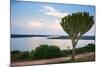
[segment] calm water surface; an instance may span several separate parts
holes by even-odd
[[[33,49],[33,50],[40,45],[45,44],[51,45],[55,45],[59,47],[60,47],[61,50],[67,49],[71,49],[72,47],[71,40],[69,39],[48,39],[45,37],[25,37],[23,38],[11,38],[11,50],[17,50],[24,51],[29,50],[29,51]],[[76,45],[77,48],[85,46],[89,43],[95,43],[95,40],[79,40],[77,46]]]

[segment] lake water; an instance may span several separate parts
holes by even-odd
[[[71,40],[69,39],[47,39],[47,37],[24,37],[22,38],[11,38],[11,50],[17,50],[24,51],[29,50],[29,51],[33,49],[33,50],[40,45],[45,44],[51,45],[55,45],[59,47],[60,47],[61,50],[67,49],[71,49],[72,47]],[[77,46],[76,45],[77,48],[85,46],[89,43],[95,43],[95,40],[79,40]]]

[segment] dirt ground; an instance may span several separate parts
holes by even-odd
[[[59,62],[63,63],[61,62],[66,62],[70,61],[71,57],[62,57],[60,58],[49,59],[43,60],[34,61],[22,62],[17,62],[11,63],[11,67],[24,66],[37,65],[44,64],[48,64],[61,63]],[[75,56],[75,58],[76,62],[81,61],[95,61],[95,53],[93,52],[89,52],[91,53],[86,53],[78,55]]]

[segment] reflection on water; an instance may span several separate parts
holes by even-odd
[[[70,49],[69,48],[71,49],[72,48],[71,41],[72,40],[64,39],[46,39],[46,37],[28,37],[30,38],[27,37],[25,38],[11,38],[11,50],[18,50],[25,51],[23,50],[27,51],[25,50],[30,50],[35,48],[40,45],[45,44],[51,45],[55,45],[61,48],[61,50],[68,49],[66,48]],[[91,43],[95,43],[95,41],[93,40],[79,40],[79,41],[76,47],[78,48],[79,47],[85,46],[86,44]]]

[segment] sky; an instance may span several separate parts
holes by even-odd
[[[49,3],[33,2],[28,2],[11,0],[11,34],[26,34],[41,35],[67,35],[64,31],[60,24],[61,18],[70,14],[77,12],[89,12],[89,14],[95,16],[95,6],[86,5],[82,5],[66,4]],[[95,25],[84,35],[93,35],[94,37],[95,33]]]

